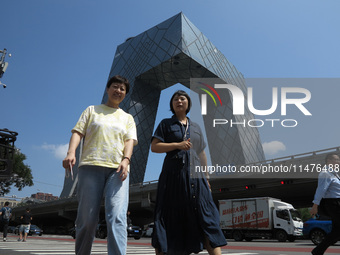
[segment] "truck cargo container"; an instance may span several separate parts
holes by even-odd
[[[298,237],[302,236],[303,223],[299,213],[291,204],[284,202],[279,199],[268,197],[258,197],[255,198],[219,200],[220,226],[227,239],[228,238],[232,238],[236,241],[241,241],[244,239],[248,241],[261,238],[276,239],[281,242],[288,240],[292,242]]]

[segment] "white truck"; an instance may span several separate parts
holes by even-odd
[[[296,237],[302,236],[303,223],[299,213],[291,204],[283,202],[279,199],[268,197],[259,197],[255,198],[219,200],[220,226],[226,238],[232,238],[236,241],[241,241],[244,239],[247,241],[258,238],[276,239],[281,242],[285,242],[287,239],[292,242],[295,241]]]

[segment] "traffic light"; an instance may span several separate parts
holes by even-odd
[[[227,188],[221,188],[220,187],[219,192],[225,192],[230,190]]]
[[[280,184],[282,185],[291,184],[294,182],[291,180],[281,180]]]
[[[256,185],[246,185],[245,188],[246,190],[255,189],[256,187]]]

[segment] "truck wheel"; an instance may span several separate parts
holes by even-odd
[[[98,233],[98,237],[101,239],[105,239],[106,238],[106,234],[104,230],[99,230]]]
[[[287,238],[287,233],[283,230],[278,230],[276,233],[276,239],[280,242],[286,242]]]
[[[238,231],[234,231],[233,233],[233,237],[235,241],[243,241],[243,236],[242,232],[237,230]]]
[[[228,234],[228,232],[224,230],[222,230],[223,233],[225,238],[228,239],[226,238],[230,238],[230,234]]]
[[[290,242],[294,242],[296,239],[296,237],[294,236],[288,236],[288,241]]]
[[[312,242],[316,245],[317,245],[322,242],[326,235],[324,231],[319,229],[317,229],[313,230],[310,234],[310,238]]]

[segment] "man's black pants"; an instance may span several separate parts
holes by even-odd
[[[324,253],[330,245],[332,245],[340,239],[340,199],[336,198],[328,198],[330,199],[325,199],[325,206],[328,214],[331,218],[332,222],[332,230],[325,238],[312,252],[313,255],[320,255],[324,254]]]

